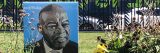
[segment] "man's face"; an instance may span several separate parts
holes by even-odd
[[[69,26],[67,17],[59,15],[61,14],[59,13],[48,12],[45,12],[41,13],[41,16],[44,22],[44,25],[42,25],[42,33],[44,37],[44,38],[49,46],[53,49],[56,49],[57,50],[62,48],[65,47],[66,43],[67,44],[69,40]]]

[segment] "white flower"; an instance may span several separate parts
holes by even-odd
[[[123,38],[121,33],[119,36],[120,40],[121,39]]]
[[[36,20],[34,18],[30,18],[31,22],[32,21]]]
[[[30,22],[28,22],[30,26],[32,22],[29,21]]]
[[[30,14],[28,13],[25,14],[28,16],[30,16]]]
[[[35,28],[33,27],[31,27],[31,30],[35,30]]]

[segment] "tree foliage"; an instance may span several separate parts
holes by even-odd
[[[128,8],[134,8],[147,7],[149,5],[154,5],[156,7],[160,7],[160,0],[153,0],[153,3],[152,0],[136,0],[135,2],[123,1],[122,0],[122,4],[126,3],[128,3],[124,5],[127,5]],[[100,8],[106,8],[110,6],[111,4],[112,8],[114,8],[120,6],[121,4],[120,5],[121,1],[119,0],[102,0],[104,1],[100,0],[95,0],[95,5]],[[79,7],[83,9],[85,6],[86,5],[90,3],[87,1],[91,1],[89,0],[85,0],[82,2],[80,2],[80,6]]]

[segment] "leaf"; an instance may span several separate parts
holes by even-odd
[[[156,47],[155,45],[156,48],[157,53],[160,49],[158,45]]]

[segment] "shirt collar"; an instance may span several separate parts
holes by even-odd
[[[63,49],[57,50],[55,50],[49,47],[46,43],[44,39],[43,40],[45,51],[45,53],[62,53],[63,51]]]

